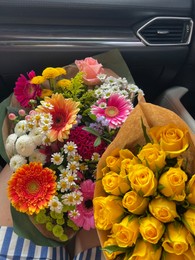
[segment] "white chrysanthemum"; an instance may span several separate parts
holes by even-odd
[[[13,157],[11,157],[9,165],[11,169],[11,170],[15,172],[18,168],[27,163],[27,162],[26,158],[18,154],[14,155]]]
[[[64,160],[64,156],[60,153],[55,153],[51,155],[51,162],[56,165],[60,165],[63,161]]]
[[[15,125],[14,132],[19,136],[26,134],[28,129],[27,127],[27,123],[26,120],[22,120],[20,121]]]
[[[46,155],[42,153],[37,149],[35,149],[33,153],[29,156],[29,161],[32,162],[40,162],[44,165],[46,162]]]
[[[29,132],[29,136],[31,136],[33,140],[36,145],[36,146],[40,146],[42,144],[43,136],[44,138],[43,134],[41,134],[39,129],[38,128],[34,128],[33,130]]]
[[[67,142],[64,146],[64,151],[66,154],[73,155],[75,154],[77,150],[77,145],[72,141]]]
[[[11,134],[7,137],[5,145],[5,149],[8,156],[10,159],[15,153],[15,143],[18,137],[14,132],[13,134]]]
[[[57,213],[61,213],[63,208],[63,205],[59,200],[57,196],[55,196],[49,201],[48,205],[51,211],[53,211]]]
[[[17,153],[25,157],[27,157],[31,155],[34,151],[36,148],[36,146],[31,136],[27,135],[23,135],[19,137],[16,142],[16,149]]]

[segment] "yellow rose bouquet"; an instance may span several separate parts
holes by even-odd
[[[97,178],[95,190],[95,197],[93,201],[94,207],[94,215],[95,223],[101,243],[106,259],[145,260],[175,260],[179,259],[190,260],[195,259],[195,169],[194,161],[195,145],[194,137],[189,128],[183,120],[170,110],[148,103],[141,97],[139,102],[120,130],[114,141],[109,145],[98,163]]]

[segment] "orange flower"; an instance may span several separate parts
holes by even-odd
[[[49,136],[51,142],[58,140],[61,142],[68,138],[72,125],[76,123],[76,117],[79,110],[78,106],[80,102],[76,102],[71,99],[65,99],[62,94],[56,94],[58,93],[54,94],[50,97],[45,97],[44,101],[51,104],[53,108],[49,108],[41,105],[35,110],[39,112],[50,113],[52,116],[53,123],[48,138]]]
[[[39,213],[39,211],[47,207],[50,200],[56,192],[56,179],[55,172],[48,168],[43,168],[41,163],[31,162],[30,164],[26,164],[19,168],[17,170],[12,176],[8,183],[8,196],[14,208],[19,211],[30,215]]]

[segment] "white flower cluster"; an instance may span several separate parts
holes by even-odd
[[[46,145],[50,143],[50,140],[48,140],[47,134],[51,127],[52,121],[52,116],[48,113],[39,113],[34,111],[30,111],[32,112],[27,116],[26,116],[24,120],[20,120],[15,126],[14,133],[10,134],[6,140],[5,147],[7,154],[10,159],[10,163],[9,164],[12,171],[16,171],[20,167],[27,162],[38,161],[44,164],[47,156],[40,152],[38,148],[43,144]]]
[[[73,141],[68,141],[63,147],[61,151],[62,152],[54,153],[53,152],[51,160],[54,165],[57,165],[60,172],[59,179],[57,183],[57,190],[63,195],[59,197],[61,198],[55,196],[50,200],[49,205],[50,210],[60,214],[63,210],[63,207],[66,206],[71,207],[72,205],[72,210],[69,210],[69,214],[74,217],[79,216],[79,212],[74,207],[81,204],[84,198],[78,184],[79,179],[78,174],[79,171],[82,176],[82,172],[88,170],[88,165],[83,161],[81,156],[77,153],[77,146]],[[93,161],[98,161],[101,155],[94,153],[91,159]],[[66,163],[63,164],[65,156],[66,158]]]
[[[143,91],[134,84],[129,84],[126,78],[120,78],[122,77],[117,78],[112,76],[106,77],[106,75],[102,74],[101,74],[97,76],[102,82],[101,86],[97,86],[99,87],[95,90],[95,95],[97,99],[104,98],[109,98],[113,93],[117,93],[124,96],[125,98],[129,98],[132,102],[133,100],[133,99],[138,93],[142,93],[143,95]]]

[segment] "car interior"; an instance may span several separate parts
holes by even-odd
[[[146,100],[169,108],[178,113],[190,126],[194,132],[195,105],[194,101],[195,95],[195,58],[195,36],[193,26],[193,22],[195,14],[195,0],[99,0],[34,0],[30,1],[20,0],[0,0],[0,75],[1,101],[12,92],[15,82],[20,74],[24,74],[32,69],[38,72],[47,66],[62,66],[72,63],[76,59],[80,59],[98,54],[114,49],[119,50],[128,66],[136,84],[144,91]]]

